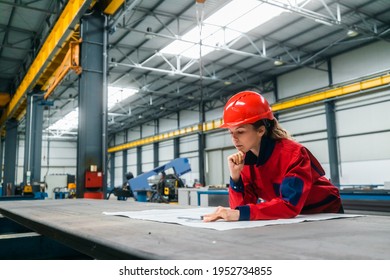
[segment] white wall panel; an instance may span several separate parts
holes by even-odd
[[[315,141],[305,142],[301,144],[305,146],[305,147],[309,149],[312,154],[316,157],[321,164],[329,163],[329,153],[327,140],[318,140],[320,141]],[[330,177],[330,171],[327,171],[327,173]],[[298,142],[300,141],[297,138]]]
[[[156,134],[156,127],[154,122],[149,122],[143,125],[142,126],[142,135],[143,139],[145,137],[151,136]]]
[[[77,142],[53,141],[49,141],[51,142],[44,141],[42,147],[42,155],[41,164],[42,166],[59,167],[64,166],[62,167],[77,166]]]
[[[123,155],[121,151],[115,153],[115,166],[114,171],[115,169],[114,178],[114,186],[117,187],[122,185],[124,179],[123,168]]]
[[[375,133],[362,135],[351,137],[339,138],[340,151],[340,158],[342,162],[359,161],[384,160],[390,159],[390,132],[385,132],[383,133]],[[385,171],[383,172],[389,172],[389,170]]]
[[[224,118],[223,117],[223,109],[225,104],[222,103],[222,102],[218,102],[220,103],[220,107],[206,112],[205,115],[205,117],[206,121],[210,121],[220,119]]]
[[[227,161],[228,156],[233,155],[231,154],[236,153],[236,149],[234,148],[228,148],[223,150],[222,157],[223,162],[221,163],[223,167],[222,181],[221,184],[229,184],[230,182],[230,173]]]
[[[174,130],[178,128],[178,125],[177,114],[174,114],[159,120],[159,133],[161,133]]]
[[[198,134],[192,134],[194,135],[185,136],[180,138],[179,145],[180,145],[180,149],[179,149],[181,154],[191,152],[198,151]]]
[[[383,183],[390,180],[390,159],[385,160],[362,161],[350,162],[342,162],[340,172],[341,180],[341,184],[369,184],[367,185],[376,184],[385,184]]]
[[[195,111],[186,110],[182,110],[181,112],[180,110],[180,119],[179,124],[180,122],[180,127],[185,127],[200,123],[199,122],[199,112]]]
[[[73,141],[52,141],[44,140],[42,144],[41,172],[41,180],[44,180],[45,174],[66,174],[66,173],[74,175],[76,174],[77,156],[77,142]]]
[[[228,130],[223,130],[215,133],[211,133],[206,135],[206,149],[210,150],[211,149],[220,149],[225,147],[229,147],[233,146],[230,134],[229,135]]]
[[[317,140],[325,139],[326,142],[327,136],[327,132],[325,131],[323,132],[313,133],[303,134],[305,135],[294,136],[293,134],[293,138],[297,141],[303,143],[314,141],[319,141]]]
[[[236,152],[236,148],[232,148],[228,149],[223,149],[207,151],[207,155],[206,158],[207,162],[206,175],[206,184],[211,185],[219,185],[228,184],[230,180],[230,175],[227,162],[227,157],[232,154]]]
[[[129,142],[132,141],[139,139],[140,139],[141,135],[140,132],[140,128],[138,127],[133,129],[132,129],[128,131],[128,140]]]
[[[137,149],[135,148],[133,148],[128,150],[127,159],[127,171],[128,171],[132,172],[134,176],[140,175],[138,174],[137,173]]]
[[[222,181],[223,183],[223,166],[222,151],[220,150],[213,150],[211,151],[207,151],[206,156],[206,162],[205,171],[206,181],[207,185],[216,185],[221,184]]]
[[[340,107],[337,103],[336,112],[336,118],[338,134],[341,136],[346,135],[360,133],[364,133],[390,129],[390,116],[389,112],[390,106],[390,97],[383,97],[379,100],[371,95],[371,99],[363,100],[357,100],[348,104],[344,103],[342,106],[343,110],[339,110]],[[366,105],[362,105],[363,101]]]
[[[142,146],[142,157],[141,155],[142,161],[142,172],[146,172],[152,170],[154,167],[154,162],[153,145],[151,144],[149,145]]]
[[[123,133],[117,133],[115,136],[115,145],[117,145],[125,143],[125,133],[121,132]]]
[[[173,140],[167,140],[169,141],[164,141],[159,143],[159,165],[165,164],[166,163],[172,160],[174,156],[174,153]]]
[[[199,162],[198,153],[197,151],[195,152],[188,152],[182,153],[181,152],[180,157],[184,158],[188,158],[191,169],[191,172],[189,172],[181,176],[180,178],[182,178],[185,184],[189,186],[192,186],[195,180],[199,180]]]
[[[354,50],[336,57],[332,59],[333,84],[335,84],[352,80],[380,72],[387,71],[390,69],[389,42],[382,41]]]
[[[278,94],[279,99],[287,98],[295,95],[314,90],[320,88],[325,87],[329,85],[328,77],[328,73],[325,71],[316,70],[314,69],[304,68],[286,74],[281,76],[277,78]],[[322,67],[326,68],[326,65]]]
[[[143,146],[142,147],[142,157],[142,163],[153,163],[154,159],[153,154],[153,145],[151,144]]]
[[[326,119],[325,115],[315,115],[313,116],[308,116],[304,118],[294,119],[296,120],[285,122],[281,122],[282,127],[286,129],[291,135],[306,133],[308,133],[312,131],[325,130],[326,128]]]

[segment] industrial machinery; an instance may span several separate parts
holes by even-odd
[[[178,201],[178,188],[184,187],[184,184],[180,176],[191,171],[191,167],[187,158],[177,158],[168,163],[158,167],[148,172],[146,172],[136,177],[129,180],[127,185],[120,188],[115,188],[110,192],[117,196],[119,200],[126,200],[127,197],[134,197],[135,200],[142,202],[170,203]],[[151,183],[148,179],[154,176],[161,176],[157,183]],[[168,173],[167,170],[169,170],[172,169],[173,173]]]
[[[48,198],[51,199],[57,199],[70,198],[75,197],[75,192],[76,188],[75,181],[75,175],[66,174],[60,173],[55,173],[53,174],[49,174],[45,176],[45,180]]]
[[[163,171],[161,174],[161,178],[157,184],[153,184],[151,188],[153,190],[149,199],[150,202],[164,203],[177,202],[178,200],[178,188],[183,188],[185,186],[182,180],[175,174],[167,174]]]
[[[13,189],[11,184],[7,184],[6,188],[6,192],[5,195],[0,195],[0,201],[3,200],[22,200],[41,199],[45,199],[47,196],[46,190],[46,186],[45,182],[32,182],[34,183],[27,184],[21,183],[20,185],[16,185]]]

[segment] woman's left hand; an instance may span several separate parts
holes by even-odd
[[[226,221],[238,221],[239,219],[239,210],[234,210],[232,209],[219,206],[215,212],[210,214],[207,214],[203,216],[203,221],[206,222],[211,222],[216,221],[220,219],[222,219]]]

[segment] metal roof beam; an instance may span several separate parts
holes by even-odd
[[[43,45],[27,72],[6,109],[3,113],[0,120],[0,126],[4,125],[7,119],[14,117],[14,115],[20,115],[20,111],[24,111],[22,107],[25,105],[26,94],[34,85],[54,54],[57,47],[62,45],[63,43],[69,35],[73,28],[89,6],[92,0],[76,0],[74,1],[69,1],[65,7],[61,15]]]
[[[340,4],[337,2],[327,3],[322,0],[312,0],[322,4],[328,14],[323,14],[309,10],[301,6],[297,5],[293,5],[289,2],[286,3],[275,0],[259,0],[261,2],[276,6],[314,20],[316,22],[324,24],[330,26],[340,26],[340,28],[347,30],[354,30],[362,34],[370,35],[388,41],[388,39],[379,36],[376,24],[371,25],[363,19],[362,21],[364,26],[355,24],[354,25],[350,25],[344,22],[340,10]],[[329,5],[334,3],[337,5],[336,14],[329,9]]]
[[[31,6],[28,5],[30,4],[20,4],[19,1],[9,2],[0,0],[0,4],[7,5],[18,8],[24,8],[22,9],[32,10],[44,13],[45,14],[56,14],[56,13],[49,10],[38,8]]]

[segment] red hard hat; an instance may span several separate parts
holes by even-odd
[[[245,124],[250,124],[262,119],[266,119],[273,120],[274,118],[271,108],[267,100],[263,96],[256,92],[252,91],[243,91],[234,95],[229,99],[224,108],[223,117],[224,123],[219,127],[224,128],[234,127]]]

